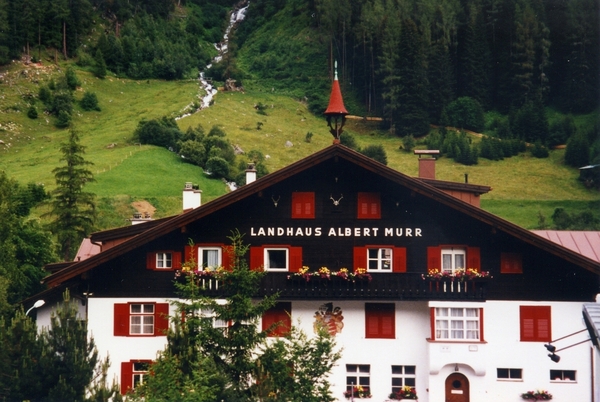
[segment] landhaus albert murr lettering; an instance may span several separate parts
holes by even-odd
[[[321,227],[252,227],[250,229],[250,236],[255,237],[265,236],[272,237],[319,237],[325,235],[329,237],[376,237],[382,235],[385,237],[422,237],[422,232],[421,228],[389,228],[367,227],[332,227],[325,230]]]

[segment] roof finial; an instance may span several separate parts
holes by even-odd
[[[337,81],[338,81],[337,64],[337,60],[335,60],[334,63],[334,73],[335,71],[334,80]]]

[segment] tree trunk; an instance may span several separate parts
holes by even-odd
[[[66,36],[66,21],[63,21],[63,54],[65,59],[67,59],[67,55]]]

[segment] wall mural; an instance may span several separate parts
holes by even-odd
[[[326,303],[321,305],[317,311],[315,312],[313,329],[316,334],[320,328],[324,328],[331,336],[335,336],[337,333],[341,333],[344,325],[342,320],[344,319],[341,307],[334,307],[332,303]]]

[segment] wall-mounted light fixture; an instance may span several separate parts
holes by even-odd
[[[455,363],[454,371],[457,372],[459,372],[459,368],[458,363]]]
[[[44,305],[45,303],[45,301],[43,300],[37,300],[32,307],[27,310],[25,314],[26,316],[34,309],[36,309]]]
[[[587,339],[570,345],[562,348],[558,350],[552,343],[556,342],[580,333],[588,330],[586,329],[588,328],[581,330],[570,334],[552,341],[547,344],[544,344],[544,347],[550,352],[548,356],[553,362],[558,363],[560,360],[560,356],[556,355],[555,353],[572,347],[581,344],[586,343],[592,339]]]

